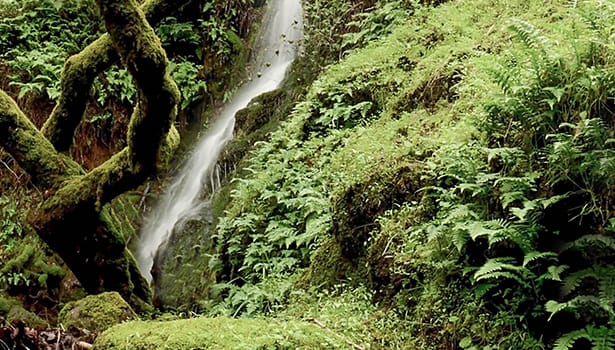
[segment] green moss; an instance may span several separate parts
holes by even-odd
[[[163,171],[168,168],[169,165],[175,155],[177,150],[179,147],[181,139],[178,130],[172,125],[162,144],[159,151],[157,158],[157,162],[156,167],[159,172]]]
[[[328,331],[306,322],[263,319],[200,318],[194,319],[158,322],[154,321],[144,322],[130,322],[115,326],[98,337],[95,343],[95,348],[102,350],[123,349],[145,350],[154,349],[297,349],[330,349],[347,348],[347,344]]]
[[[4,318],[6,321],[10,322],[14,320],[21,320],[25,322],[29,327],[43,327],[49,324],[35,314],[25,309],[17,300],[10,298],[6,298],[0,295],[0,317]]]
[[[7,313],[11,308],[14,304],[18,304],[17,302],[7,298],[0,296],[0,312],[3,313]]]
[[[138,235],[138,230],[140,223],[140,210],[138,206],[141,201],[142,196],[140,190],[133,190],[125,193],[115,198],[107,205],[102,208],[104,213],[103,217],[111,229],[116,232],[127,242]]]
[[[215,277],[210,268],[211,254],[212,250],[210,237],[211,223],[208,219],[187,221],[182,227],[181,232],[173,232],[167,244],[167,248],[157,256],[157,267],[160,271],[155,292],[155,303],[162,305],[167,308],[175,308],[181,310],[191,310],[195,307],[194,303],[210,296],[211,287],[215,282]]]
[[[342,254],[340,245],[332,237],[319,245],[310,258],[311,262],[309,267],[303,272],[297,284],[298,287],[308,288],[311,286],[321,286],[324,288],[329,288],[339,283],[349,276],[351,271],[355,269],[356,265],[349,262]]]
[[[0,90],[0,135],[2,147],[11,154],[23,169],[31,175],[34,182],[45,189],[57,187],[69,175],[83,174],[83,169],[75,162],[66,156],[57,153],[53,146],[38,130],[19,108],[13,99],[8,96],[5,92]]]
[[[89,91],[94,79],[99,72],[100,67],[110,65],[110,61],[116,57],[116,53],[110,50],[111,42],[109,35],[103,35],[78,54],[70,57],[64,65],[61,77],[61,93],[58,103],[41,129],[42,134],[50,141],[59,152],[68,152],[70,147],[73,143],[73,137],[78,126],[83,118],[87,102],[90,96]]]
[[[138,318],[134,311],[122,298],[117,292],[106,292],[96,295],[87,296],[83,299],[66,304],[59,313],[58,319],[58,323],[66,328],[73,326],[95,332],[101,332],[109,328],[114,325],[130,320],[134,320]]]

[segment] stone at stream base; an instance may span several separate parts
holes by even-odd
[[[185,349],[296,349],[348,349],[348,345],[340,336],[309,322],[295,321],[284,321],[272,319],[236,319],[224,317],[215,318],[199,318],[168,321],[139,321],[129,322],[117,325],[106,331],[97,338],[94,344],[94,349],[101,350],[130,349],[135,350],[168,349],[180,350]]]
[[[72,325],[80,329],[85,329],[92,332],[102,332],[112,326],[125,321],[138,319],[138,317],[128,303],[116,292],[107,292],[96,295],[91,295],[84,298],[67,304],[60,312],[58,318],[58,323],[67,329]]]
[[[39,317],[33,313],[27,310],[16,300],[2,296],[0,296],[0,318],[10,323],[11,321],[16,320],[21,320],[32,327],[42,327],[47,325],[47,322]],[[0,321],[0,326],[2,323],[0,319]]]

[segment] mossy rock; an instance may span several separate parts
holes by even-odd
[[[351,270],[357,268],[355,264],[352,264],[342,256],[340,245],[332,238],[328,238],[315,250],[311,257],[311,264],[302,274],[298,282],[297,287],[302,288],[307,288],[310,286],[321,286],[325,288],[331,287],[343,280],[347,278]]]
[[[101,332],[119,323],[130,320],[134,320],[139,318],[127,302],[116,292],[106,292],[96,295],[92,295],[76,301],[68,303],[59,313],[58,322],[66,328],[73,326],[95,332]]]
[[[46,326],[48,323],[33,313],[23,308],[21,304],[17,301],[13,299],[0,296],[0,316],[6,319],[7,321],[20,320],[24,321],[29,327]]]
[[[100,350],[125,349],[139,350],[160,349],[274,349],[334,349],[347,348],[347,345],[334,334],[313,324],[297,321],[284,321],[268,319],[235,319],[223,317],[217,318],[201,318],[167,321],[138,321],[124,323],[113,327],[99,336],[94,344],[95,349]]]

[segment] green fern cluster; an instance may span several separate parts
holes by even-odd
[[[20,222],[20,218],[16,207],[16,203],[5,197],[0,197],[0,259],[5,260],[8,255],[13,253],[17,240],[23,235],[23,228]]]
[[[575,53],[571,58],[568,52],[558,53],[562,49],[549,43],[537,28],[531,24],[514,18],[510,26],[511,30],[524,45],[524,49],[520,50],[511,60],[500,65],[494,72],[494,76],[503,93],[487,106],[489,117],[482,127],[493,135],[492,142],[499,145],[520,146],[527,150],[534,147],[544,147],[546,135],[559,132],[560,126],[564,123],[575,124],[595,115],[600,115],[605,120],[614,113],[609,107],[608,99],[614,92],[612,83],[615,77],[608,67],[612,59],[611,54],[604,54],[604,50],[596,51],[595,46],[604,47],[607,41],[602,44],[603,34],[597,34],[589,38],[583,38],[571,49]],[[603,53],[598,60],[598,52]],[[590,41],[589,47],[583,47]]]
[[[59,96],[59,80],[62,67],[65,60],[68,56],[77,52],[99,35],[99,31],[102,25],[96,13],[96,6],[93,1],[85,0],[58,3],[48,0],[29,0],[14,4],[12,8],[0,8],[5,15],[0,18],[0,58],[16,72],[11,75],[11,85],[19,87],[19,99],[30,93],[37,95],[42,94],[53,100],[57,100]]]
[[[613,305],[615,301],[612,238],[609,228],[611,217],[614,182],[613,175],[614,154],[612,123],[613,114],[608,97],[613,95],[613,57],[610,43],[604,39],[604,31],[610,32],[613,25],[604,21],[611,16],[595,16],[602,11],[591,11],[592,17],[587,17],[584,4],[574,4],[576,14],[585,19],[590,33],[590,45],[584,36],[573,44],[574,60],[567,60],[555,45],[546,40],[539,29],[524,21],[516,20],[511,21],[511,30],[525,46],[514,58],[515,63],[506,63],[494,74],[503,94],[487,107],[489,119],[482,127],[491,132],[490,142],[501,147],[519,147],[527,153],[523,164],[530,164],[526,171],[536,174],[531,196],[526,192],[520,197],[509,191],[510,200],[500,197],[503,207],[510,203],[509,211],[514,219],[528,225],[523,232],[533,232],[530,236],[531,247],[538,250],[529,252],[519,245],[524,254],[523,263],[515,256],[491,258],[475,272],[473,277],[476,282],[509,279],[533,293],[534,301],[545,304],[543,312],[548,312],[551,328],[568,319],[585,325],[581,328],[561,333],[554,343],[555,349],[571,349],[584,337],[594,349],[613,348]],[[561,287],[558,299],[546,300],[548,294],[539,287],[548,279]],[[536,264],[537,270],[528,269],[528,264],[535,256],[544,258]],[[555,221],[567,220],[569,227]],[[550,205],[556,205],[558,210],[549,210]],[[577,226],[576,233],[571,227]]]
[[[218,245],[219,274],[222,280],[233,281],[220,283],[221,291],[227,295],[223,306],[231,309],[231,313],[264,312],[272,308],[272,303],[264,300],[284,300],[287,288],[273,288],[267,293],[264,289],[282,276],[285,281],[298,270],[309,265],[311,251],[321,235],[329,230],[331,223],[328,200],[323,191],[323,175],[318,164],[311,164],[311,155],[308,151],[325,153],[327,149],[318,149],[319,142],[298,143],[287,136],[297,132],[294,125],[288,124],[282,128],[288,132],[276,133],[269,142],[260,142],[250,166],[243,170],[253,174],[235,182],[231,194],[234,205],[227,208],[226,215],[220,219],[214,238]],[[244,310],[244,302],[252,306]]]
[[[612,31],[611,18],[585,2],[574,5],[569,14],[581,17],[578,39],[566,47],[550,41],[537,26],[519,19],[511,19],[509,29],[522,46],[512,50],[507,60],[500,61],[492,76],[501,91],[485,104],[487,118],[476,123],[488,135],[486,146],[480,142],[443,146],[427,160],[427,173],[423,176],[431,184],[422,189],[423,198],[432,203],[431,219],[411,229],[408,253],[398,255],[400,269],[405,269],[402,260],[428,256],[431,265],[430,272],[450,277],[462,265],[465,277],[473,282],[475,294],[497,310],[512,311],[532,322],[542,322],[546,332],[530,330],[534,336],[559,349],[569,349],[585,340],[595,349],[613,348],[613,307],[615,300],[613,235],[612,231],[615,148],[613,144],[613,113],[611,96],[615,95],[612,46],[604,34]],[[612,6],[601,2],[597,8]]]

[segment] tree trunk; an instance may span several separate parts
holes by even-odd
[[[135,0],[97,0],[108,32],[76,55],[67,60],[62,75],[62,94],[56,107],[40,131],[35,127],[6,93],[0,90],[0,144],[32,177],[33,183],[45,190],[46,196],[38,208],[29,213],[29,220],[40,236],[66,263],[89,293],[116,290],[132,305],[141,310],[149,308],[152,301],[149,286],[138,270],[135,260],[127,248],[125,238],[112,227],[107,203],[120,194],[137,187],[173,154],[179,143],[179,135],[172,125],[176,116],[179,91],[167,71],[167,58],[159,40],[147,20],[154,22],[161,20],[170,10],[175,10],[193,1],[154,0],[146,1],[140,8]],[[83,118],[92,82],[98,74],[111,66],[118,58],[131,74],[138,89],[138,100],[129,124],[127,147],[88,173],[67,155],[76,129]]]

